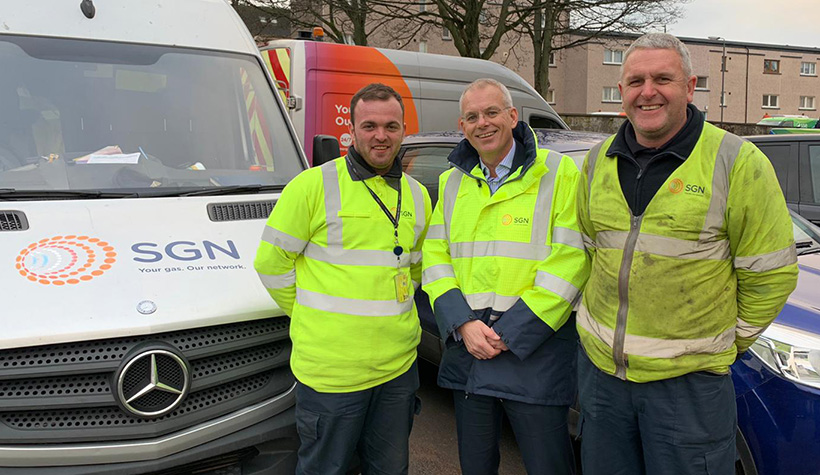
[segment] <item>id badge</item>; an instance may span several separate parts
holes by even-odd
[[[409,275],[405,273],[397,273],[394,278],[396,293],[396,298],[397,302],[401,303],[406,302],[409,298],[410,293],[409,291],[410,287],[409,282]]]

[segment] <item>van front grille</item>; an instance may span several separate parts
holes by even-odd
[[[185,429],[279,395],[289,390],[295,381],[289,367],[291,344],[288,336],[289,324],[287,317],[274,318],[158,334],[0,351],[0,445],[61,443],[70,442],[121,441],[155,437]],[[138,417],[122,409],[116,399],[116,371],[136,346],[160,344],[175,348],[188,361],[191,378],[190,393],[177,408],[164,416],[152,419]],[[164,401],[139,401],[150,406]]]
[[[27,230],[29,227],[25,214],[19,211],[5,210],[0,210],[0,231],[10,231]]]
[[[210,219],[215,222],[243,220],[264,219],[268,218],[276,202],[268,199],[268,201],[262,201],[235,203],[209,204],[207,207],[208,214]]]

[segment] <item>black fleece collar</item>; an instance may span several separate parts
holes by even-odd
[[[705,122],[703,115],[691,102],[687,107],[687,121],[682,129],[668,142],[655,150],[655,155],[669,155],[674,156],[685,162],[698,142]],[[606,154],[611,157],[616,156],[634,158],[640,152],[653,150],[640,145],[637,141],[634,128],[628,119],[622,124]]]
[[[520,167],[528,168],[534,161],[537,155],[537,145],[532,131],[526,123],[520,121],[512,131],[513,137],[516,143],[516,152],[514,156],[511,170],[511,174]],[[465,137],[448,156],[449,162],[468,173],[478,165],[480,159],[478,153]]]
[[[348,149],[348,156],[353,160],[346,160],[348,171],[353,181],[365,180],[373,177],[377,175],[375,171],[355,149],[352,144]],[[402,166],[401,161],[405,149],[401,149],[399,153],[394,160],[393,164],[386,174],[383,175],[384,178],[402,178]],[[350,167],[355,167],[355,173]]]

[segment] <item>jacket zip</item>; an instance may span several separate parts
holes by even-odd
[[[618,284],[619,305],[617,315],[613,346],[613,357],[616,368],[615,376],[626,381],[626,370],[628,366],[628,356],[624,351],[627,318],[629,309],[628,296],[629,277],[634,255],[634,250],[639,236],[643,213],[635,217],[630,208],[630,230],[626,240],[621,266],[619,271]],[[635,194],[636,206],[640,205],[640,181],[644,174],[644,169],[633,159],[639,170],[636,180],[636,187]]]
[[[624,345],[626,330],[627,317],[629,308],[628,301],[628,297],[629,275],[634,255],[634,251],[640,232],[640,226],[642,221],[643,215],[635,216],[630,212],[631,224],[629,233],[626,241],[622,263],[619,271],[618,284],[619,304],[616,323],[613,347],[613,356],[616,367],[616,371],[615,376],[626,381],[626,370],[628,366],[628,357],[624,351]]]

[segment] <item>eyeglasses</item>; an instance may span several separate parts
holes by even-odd
[[[470,112],[461,117],[463,121],[469,124],[474,124],[478,122],[481,116],[488,120],[492,120],[499,116],[503,112],[508,110],[513,107],[506,107],[501,109],[494,107],[492,107],[487,109],[482,112]]]

